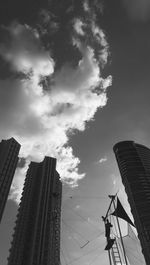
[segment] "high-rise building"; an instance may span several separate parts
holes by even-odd
[[[125,141],[117,143],[114,147],[114,150],[118,164],[122,179],[123,184],[124,184],[128,199],[134,219],[140,241],[141,242],[142,250],[147,265],[150,265],[150,149],[140,144],[136,143],[132,141]]]
[[[5,206],[8,196],[10,188],[13,178],[17,164],[18,160],[18,156],[20,148],[20,144],[13,138],[12,138],[8,140],[2,140],[0,143],[0,221],[1,221]]]
[[[10,255],[8,259],[8,265],[60,265],[60,227],[61,207],[62,185],[60,180],[59,175],[56,170],[56,159],[48,157],[45,157],[42,163],[31,162],[26,176],[21,200],[17,216],[16,224],[11,247],[10,251]]]

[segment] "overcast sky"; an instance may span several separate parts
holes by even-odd
[[[150,106],[149,102],[150,96],[149,86],[150,80],[149,70],[150,66],[150,38],[149,34],[150,22],[150,7],[149,0],[138,0],[74,1],[61,0],[57,1],[27,1],[22,2],[17,0],[10,2],[3,0],[0,5],[0,124],[0,139],[7,139],[13,137],[21,143],[20,161],[0,229],[0,265],[6,265],[15,216],[26,170],[30,161],[41,161],[45,155],[57,157],[57,168],[63,181],[61,257],[63,265],[90,265],[95,264],[108,265],[108,257],[104,250],[105,244],[104,229],[101,217],[106,211],[109,204],[108,195],[118,192],[119,197],[125,208],[129,211],[112,148],[115,143],[121,140],[132,140],[150,147],[150,129],[149,116]],[[88,241],[87,247],[81,248]]]

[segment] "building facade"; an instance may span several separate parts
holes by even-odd
[[[13,178],[16,168],[18,160],[18,156],[20,148],[20,144],[13,138],[12,138],[8,140],[2,140],[0,143],[0,223],[2,218],[5,206],[8,196],[10,188]]]
[[[45,157],[43,162],[39,163],[31,162],[26,176],[21,200],[17,216],[16,224],[11,247],[10,251],[10,255],[8,259],[8,265],[60,265],[60,229],[61,207],[62,185],[60,180],[59,175],[56,170],[56,159],[48,157]]]
[[[121,175],[123,184],[124,184],[128,199],[134,219],[140,241],[141,242],[142,250],[147,265],[150,265],[150,149],[145,146],[139,144],[132,141],[124,141],[118,143],[114,146],[114,150]]]

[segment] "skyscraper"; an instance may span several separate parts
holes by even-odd
[[[56,165],[56,159],[48,157],[45,157],[43,162],[39,163],[31,162],[26,177],[21,200],[18,212],[14,234],[12,244],[10,251],[10,255],[8,259],[8,265],[60,265],[60,225],[61,205],[61,201],[62,185],[58,174],[55,169]]]
[[[18,160],[18,156],[20,148],[20,144],[13,138],[12,138],[8,140],[2,140],[0,143],[0,221],[1,221],[3,213],[8,196],[10,188],[13,178],[17,164]]]
[[[136,143],[132,141],[124,141],[118,143],[114,146],[114,150],[118,164],[122,179],[128,198],[131,209],[133,215],[139,238],[141,243],[143,255],[144,255],[146,263],[148,265],[150,264],[150,149],[145,146]]]

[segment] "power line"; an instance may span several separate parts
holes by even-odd
[[[80,248],[84,248],[87,244],[89,244],[95,240],[99,237],[105,233],[104,232],[100,233],[100,234],[96,236],[97,237],[91,240],[83,246]]]
[[[71,236],[74,241],[75,241],[79,248],[81,248],[81,247],[77,239],[73,236]],[[69,233],[70,231],[72,235],[74,231],[72,232],[69,230],[74,230],[69,227],[69,229],[68,226],[63,220],[63,223],[68,229],[67,229]],[[76,234],[78,233],[76,232],[75,232]],[[88,241],[85,243],[86,244]],[[81,235],[80,236],[81,238]]]
[[[68,265],[67,261],[63,252],[62,247],[60,250],[62,254],[65,264],[66,265]]]
[[[66,205],[67,200],[69,199],[73,200],[74,199],[82,199],[82,201],[85,200],[101,200],[99,199],[104,200],[108,199],[107,198],[106,196],[82,196],[74,195],[76,196],[72,195],[74,196],[67,196],[69,197],[65,196],[64,197],[62,200],[62,206],[64,202]]]
[[[92,265],[94,263],[92,262],[96,262],[95,261],[100,255],[100,253],[99,253],[93,258],[95,259],[91,259],[93,260],[87,265]]]
[[[101,230],[99,229],[98,228],[96,225],[92,224],[88,221],[86,217],[84,217],[76,211],[73,209],[69,207],[66,207],[76,215],[80,217],[84,222],[88,223],[88,225],[94,227],[96,230],[97,231]]]
[[[69,265],[75,262],[88,255],[98,249],[99,247],[98,247],[93,250],[87,252],[89,253],[84,254],[77,258],[76,258],[69,263],[68,265]]]
[[[91,199],[105,199],[108,197],[100,196],[80,196],[76,195],[78,196],[70,196],[67,198],[73,199],[74,198],[78,198]]]
[[[62,223],[66,226],[70,228],[69,229],[73,230],[72,231],[80,236],[80,238],[85,239],[83,240],[87,242],[88,240],[89,242],[89,240],[85,238],[82,234],[77,231],[72,227],[69,225],[63,220],[62,219]]]
[[[70,260],[71,260],[70,256],[67,254],[65,254],[65,252],[68,253],[64,245],[63,244],[63,249],[61,248],[60,247],[61,253],[64,253],[62,255],[65,261],[66,265],[69,265]],[[62,250],[64,249],[64,251]],[[68,262],[67,260],[68,258]],[[66,257],[67,257],[67,258],[66,259]]]

